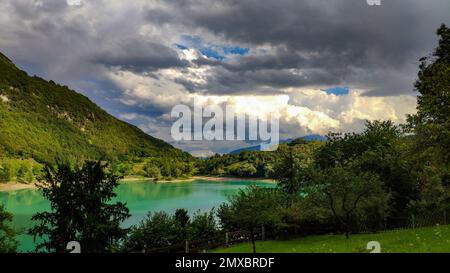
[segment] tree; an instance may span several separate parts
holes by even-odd
[[[122,177],[128,175],[130,175],[132,172],[132,164],[126,161],[122,161],[124,162],[115,162],[111,164],[111,166],[112,172],[116,174],[117,176]]]
[[[263,188],[252,185],[243,190],[241,190],[236,194],[229,197],[229,204],[222,204],[218,215],[220,219],[221,223],[225,223],[225,226],[234,226],[249,232],[253,248],[253,252],[256,253],[256,249],[254,232],[256,228],[259,228],[263,225],[275,225],[280,222],[279,211],[282,204],[280,195],[276,189]],[[225,218],[221,218],[221,216],[226,216]]]
[[[234,175],[240,177],[253,177],[257,172],[257,170],[253,164],[246,162],[235,163],[228,168],[228,172],[232,175]]]
[[[0,181],[5,182],[11,182],[14,176],[14,172],[13,167],[10,161],[11,160],[6,160],[1,164],[0,169]]]
[[[158,167],[155,166],[151,163],[146,163],[146,165],[144,167],[144,171],[147,177],[152,178],[156,181],[160,179],[161,179],[161,173]]]
[[[16,240],[15,239],[15,231],[6,223],[12,221],[13,215],[4,210],[4,206],[0,204],[0,253],[4,253],[15,252],[18,244]]]
[[[28,162],[22,162],[17,172],[17,178],[18,182],[25,183],[31,183],[34,179],[32,168]]]
[[[177,209],[174,216],[176,221],[179,223],[182,230],[181,232],[184,239],[187,239],[188,234],[188,227],[190,224],[190,218],[187,210],[185,209]]]
[[[124,243],[124,251],[139,251],[137,252],[153,250],[152,249],[168,247],[183,243],[185,239],[183,236],[181,224],[171,215],[163,211],[160,212],[148,213],[145,219],[142,220],[139,224],[132,227]]]
[[[418,79],[415,84],[415,89],[419,92],[417,106],[417,114],[409,116],[409,124],[417,137],[418,144],[424,149],[431,147],[435,147],[447,164],[450,160],[450,58],[450,29],[443,24],[437,31],[437,35],[440,36],[439,44],[431,58],[425,57],[421,59],[421,63],[419,67]]]
[[[190,218],[186,209],[177,209],[175,212],[175,218],[180,224],[183,228],[187,226],[190,222]]]
[[[409,163],[411,156],[410,147],[410,142],[399,127],[395,125],[390,121],[366,121],[366,127],[363,132],[358,134],[354,133],[346,134],[333,133],[328,135],[328,140],[326,144],[320,148],[314,157],[315,166],[323,170],[340,166],[347,168],[352,168],[358,173],[369,172],[377,175],[382,182],[385,189],[392,194],[390,205],[392,208],[392,216],[399,216],[408,212],[408,206],[413,200],[417,199],[417,193],[414,179],[411,175],[414,167]]]
[[[273,176],[277,181],[279,186],[287,193],[292,195],[296,195],[300,191],[301,175],[301,169],[299,166],[299,161],[294,153],[292,148],[287,146],[280,146],[278,150],[278,157],[274,166],[273,171]]]
[[[419,68],[418,79],[415,84],[415,89],[419,92],[417,106],[417,114],[408,116],[408,127],[413,134],[412,137],[414,141],[414,156],[413,160],[415,167],[414,172],[421,195],[421,201],[434,210],[438,206],[444,206],[450,202],[450,83],[450,29],[442,24],[437,31],[439,38],[439,43],[432,57],[422,57]]]
[[[436,147],[447,164],[450,159],[450,63],[450,28],[443,25],[436,31],[440,37],[439,44],[434,53],[432,58],[422,58],[419,68],[418,79],[415,84],[415,88],[419,92],[417,106],[417,114],[409,117],[409,123],[413,129],[422,147]]]
[[[237,224],[233,221],[233,212],[231,207],[230,204],[226,203],[222,203],[217,210],[216,214],[219,219],[219,223],[223,231],[234,231],[238,229],[238,228]]]
[[[329,209],[334,217],[337,224],[342,227],[347,239],[351,230],[356,230],[359,223],[368,219],[365,211],[373,211],[378,212],[378,219],[383,220],[388,210],[388,204],[389,194],[384,191],[382,183],[376,174],[370,173],[357,173],[350,167],[335,166],[324,170],[317,170],[307,188],[307,199],[311,200],[313,204],[319,207],[325,207]],[[372,212],[371,217],[375,216]]]
[[[201,239],[210,238],[216,235],[218,231],[218,228],[215,217],[214,208],[208,212],[202,213],[198,211],[194,214],[188,230],[189,234],[189,238],[192,240],[197,240]]]
[[[126,234],[126,230],[120,227],[121,222],[130,216],[128,208],[121,202],[114,203],[110,200],[117,196],[114,190],[118,185],[118,179],[115,175],[105,172],[106,165],[99,162],[85,162],[82,167],[71,167],[67,164],[58,164],[57,169],[49,166],[45,167],[45,176],[39,179],[38,186],[44,197],[50,201],[51,211],[38,213],[33,216],[32,220],[38,223],[28,232],[35,237],[41,237],[45,240],[36,247],[37,251],[43,248],[50,252],[64,252],[68,242],[76,240],[80,243],[83,252],[99,252],[112,251],[115,244]]]
[[[314,162],[313,157],[314,153],[320,144],[313,142],[308,143],[304,142],[298,142],[294,145],[280,145],[276,155],[278,155],[273,168],[272,175],[277,181],[280,188],[290,195],[294,196],[299,193],[303,183],[309,179],[310,175],[310,168]]]

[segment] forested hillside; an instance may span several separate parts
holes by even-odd
[[[160,156],[181,158],[190,158],[189,154],[183,152],[162,141],[146,134],[136,127],[117,119],[106,112],[86,97],[66,87],[35,76],[31,77],[16,67],[7,57],[0,53],[0,153],[2,157],[17,158],[31,158],[41,163],[53,163],[58,160],[82,161],[87,159],[128,160],[132,158],[138,158]]]

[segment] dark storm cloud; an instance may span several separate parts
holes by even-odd
[[[83,12],[76,16],[64,16],[68,12],[77,8],[69,6],[62,0],[45,0],[39,1],[18,0],[4,2],[13,19],[10,27],[14,37],[6,37],[5,40],[15,40],[21,45],[4,49],[34,73],[52,77],[82,76],[83,71],[92,71],[97,66],[114,67],[135,72],[154,72],[163,68],[209,67],[209,71],[202,84],[188,77],[175,79],[189,91],[218,94],[241,93],[265,93],[288,87],[322,87],[340,85],[367,90],[367,95],[393,95],[411,92],[416,75],[419,58],[431,52],[436,43],[435,30],[440,23],[449,23],[450,2],[446,0],[421,1],[417,0],[400,0],[382,1],[382,6],[368,6],[364,0],[289,0],[271,1],[249,0],[244,1],[230,0],[212,2],[204,0],[177,0],[165,1],[158,5],[143,5],[136,11],[121,9],[123,20],[100,21],[95,24],[88,23],[91,17],[102,14],[101,7],[112,2],[104,1],[85,1]],[[171,29],[169,35],[182,37],[194,33],[205,33],[198,39],[210,39],[204,42],[215,44],[220,43],[211,37],[215,36],[228,44],[249,48],[249,54],[225,61],[202,57],[190,63],[180,60],[173,44],[164,44],[161,40],[139,34],[139,30],[145,23],[157,29]]]
[[[176,82],[182,85],[190,92],[199,92],[211,94],[268,94],[273,95],[283,93],[280,89],[295,86],[309,86],[320,82],[325,85],[338,85],[342,83],[338,77],[328,71],[320,69],[310,69],[303,70],[301,75],[292,73],[289,69],[263,69],[253,70],[231,71],[220,67],[214,69],[214,73],[206,76],[206,83],[199,83],[192,81],[188,78],[182,77],[176,79]]]
[[[95,63],[111,66],[119,67],[123,69],[135,72],[146,72],[166,68],[171,68],[184,67],[188,65],[187,61],[180,60],[176,51],[173,49],[163,45],[139,39],[127,39],[119,42],[117,45],[102,52],[96,53],[92,60]]]
[[[223,62],[202,57],[196,60],[195,64],[199,66],[205,65],[210,66],[214,72],[207,76],[208,81],[204,84],[193,83],[188,79],[178,79],[179,83],[184,85],[186,89],[192,92],[202,91],[206,93],[212,93],[216,94],[225,93],[272,93],[281,88],[294,87],[302,87],[320,84],[323,85],[336,85],[343,84],[343,79],[348,72],[343,66],[328,67],[330,59],[333,57],[336,63],[343,63],[348,59],[345,53],[331,56],[326,51],[319,56],[309,56],[305,54],[289,51],[285,47],[263,55],[258,55],[244,56],[233,62]],[[299,71],[292,71],[298,69]]]
[[[329,1],[313,0],[301,1],[297,0],[265,1],[254,0],[240,1],[221,1],[212,6],[206,1],[190,0],[169,1],[170,8],[148,10],[146,18],[153,23],[178,24],[195,28],[202,28],[235,43],[253,47],[268,45],[275,49],[266,56],[262,55],[242,57],[237,63],[199,61],[201,65],[207,64],[223,67],[233,74],[232,76],[219,70],[214,78],[218,83],[230,81],[233,86],[216,88],[231,91],[236,89],[235,83],[242,82],[244,87],[254,82],[258,86],[263,82],[256,82],[261,79],[267,84],[274,87],[334,84],[344,82],[348,85],[373,90],[372,95],[391,95],[410,92],[417,66],[413,66],[421,56],[428,53],[435,44],[434,30],[442,23],[449,22],[450,2],[443,0],[426,1],[412,0],[402,0],[382,1],[382,6],[369,6],[364,0],[351,0]],[[282,72],[274,72],[291,68],[328,70],[328,73],[312,73],[308,80],[294,75],[288,76]],[[403,75],[396,80],[389,79],[394,75],[399,76],[399,71]]]

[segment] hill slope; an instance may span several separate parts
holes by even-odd
[[[40,162],[54,162],[58,158],[74,160],[96,159],[100,158],[111,159],[157,156],[191,157],[190,155],[175,148],[161,140],[157,139],[146,134],[136,127],[115,118],[103,110],[84,96],[68,88],[35,76],[31,77],[16,67],[7,57],[0,53],[0,156],[33,158]]]

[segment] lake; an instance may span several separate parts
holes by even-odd
[[[200,180],[196,180],[191,182],[181,182],[159,183],[140,182],[124,183],[120,184],[116,190],[117,194],[117,200],[126,203],[132,216],[124,222],[124,226],[128,227],[139,222],[150,211],[162,211],[173,212],[178,208],[184,208],[188,210],[191,215],[198,210],[203,211],[207,211],[214,207],[216,208],[222,203],[227,201],[227,197],[235,193],[240,189],[252,184],[264,187],[273,187],[274,183],[258,181],[239,181],[241,180],[215,182]],[[48,211],[50,208],[48,201],[44,199],[38,190],[34,189],[25,189],[16,191],[4,192],[0,192],[0,204],[4,204],[7,211],[13,213],[13,225],[16,230],[23,232],[31,226],[31,216],[37,212]],[[18,251],[25,252],[34,251],[34,244],[31,236],[24,234],[16,236],[20,243]]]

